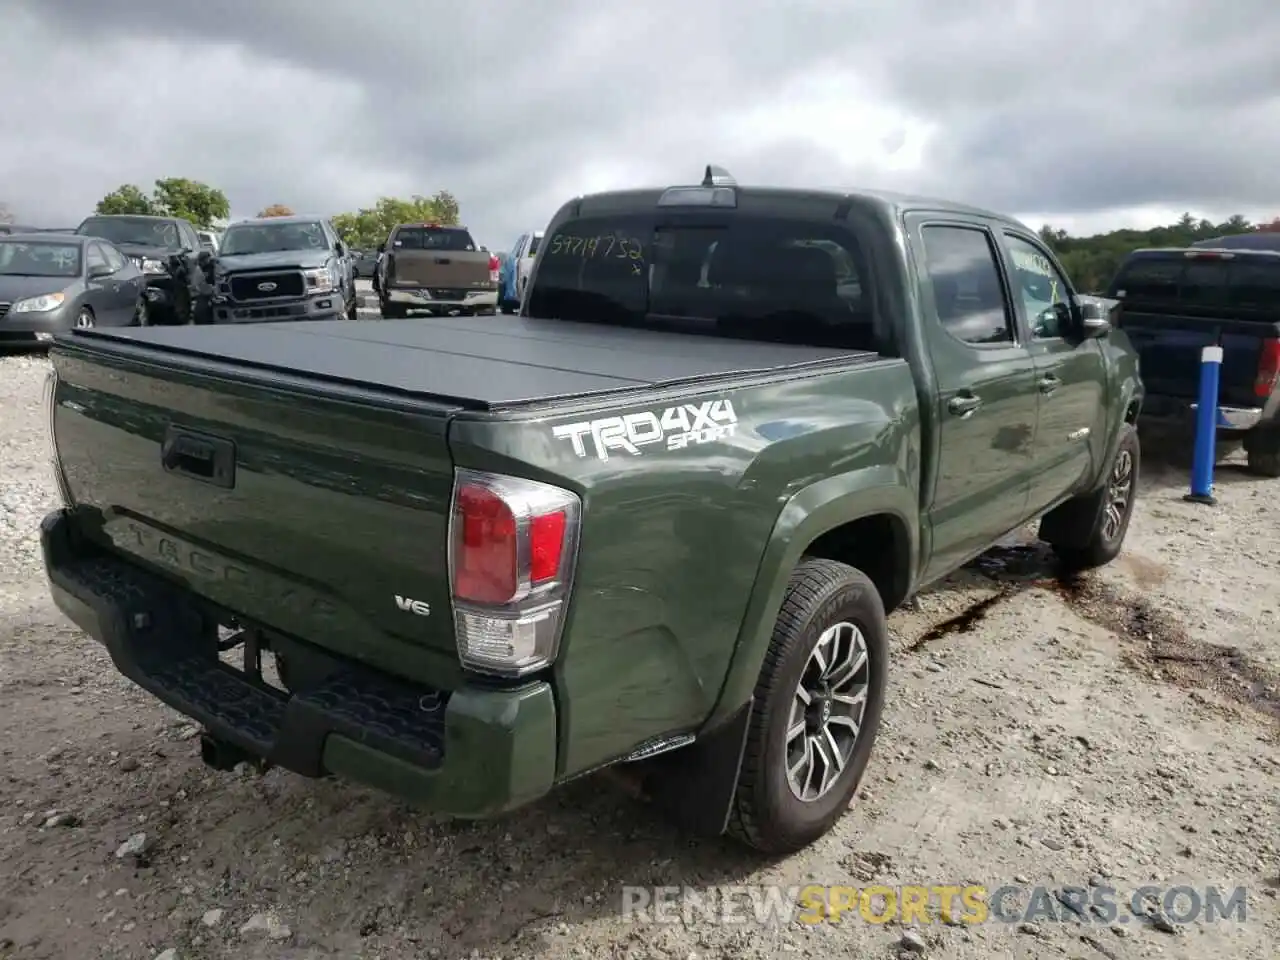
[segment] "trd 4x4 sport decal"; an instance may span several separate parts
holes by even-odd
[[[682,449],[688,446],[719,440],[734,435],[738,420],[731,401],[726,398],[707,401],[683,404],[655,411],[643,411],[554,426],[551,430],[556,438],[569,440],[576,455],[582,457],[594,456],[601,461],[608,461],[612,450],[639,456],[643,447],[661,443],[668,450]]]

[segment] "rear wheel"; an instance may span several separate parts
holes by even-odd
[[[401,318],[407,315],[407,311],[402,305],[394,303],[383,298],[380,302],[380,314],[384,319]]]
[[[1245,445],[1248,471],[1257,475],[1272,478],[1280,477],[1280,431],[1255,431],[1245,436]]]
[[[755,701],[729,825],[732,836],[765,853],[782,854],[800,850],[826,834],[846,811],[865,771],[880,724],[887,676],[888,632],[882,599],[867,575],[849,566],[825,559],[806,559],[792,575],[755,690]]]

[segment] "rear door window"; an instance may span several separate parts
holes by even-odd
[[[877,331],[871,278],[857,240],[848,229],[824,222],[720,213],[711,221],[696,218],[658,222],[645,215],[568,221],[544,238],[528,306],[529,316],[687,332],[708,336],[856,350],[877,350],[884,340]]]
[[[420,250],[476,251],[475,243],[467,230],[455,228],[417,227],[402,227],[395,234],[391,246],[396,249]]]
[[[529,240],[529,246],[527,251],[524,255],[529,257],[533,257],[537,254],[542,238],[536,235],[532,235]]]

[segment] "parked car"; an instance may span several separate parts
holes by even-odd
[[[280,323],[270,339],[230,326],[195,328],[178,340],[159,331],[95,331],[55,342],[49,405],[64,506],[44,519],[41,541],[53,597],[62,611],[107,648],[119,672],[204,726],[202,757],[217,769],[256,757],[305,775],[347,776],[452,815],[483,818],[526,804],[564,782],[611,765],[631,772],[654,802],[693,830],[731,834],[765,852],[796,850],[824,835],[847,809],[869,761],[884,707],[891,653],[885,613],[1033,519],[1068,570],[1101,566],[1119,554],[1131,516],[1140,464],[1135,422],[1144,397],[1134,349],[1112,325],[1115,302],[1080,297],[1038,236],[1018,221],[964,205],[872,193],[740,187],[710,169],[702,185],[588,195],[564,204],[548,227],[520,317],[385,322],[372,329]],[[1028,260],[1051,282],[1051,300],[1013,280]],[[276,659],[281,688],[259,681],[264,649]],[[218,659],[242,643],[243,667]]]
[[[144,276],[117,247],[106,241],[69,235],[54,237],[47,233],[0,235],[0,344],[50,342],[55,332],[98,326],[120,326],[138,323],[145,312]]]
[[[535,257],[544,235],[543,230],[526,232],[518,237],[500,268],[498,309],[503,313],[518,312],[532,269]]]
[[[215,269],[214,323],[278,321],[293,319],[357,319],[358,301],[349,253],[330,222],[322,217],[289,216],[253,219],[231,224],[224,233]]]
[[[1139,250],[1130,254],[1120,266],[1106,294],[1123,302],[1122,326],[1140,355],[1147,392],[1142,422],[1183,428],[1190,439],[1193,433],[1203,348],[1217,346],[1223,351],[1219,377],[1218,435],[1221,441],[1243,440],[1249,470],[1266,477],[1280,477],[1280,280],[1280,240],[1272,239],[1273,249],[1243,245]]]
[[[99,237],[116,245],[145,275],[147,308],[144,323],[157,325],[189,324],[197,321],[205,292],[198,257],[201,247],[194,225],[182,218],[133,215],[94,215],[84,220],[76,229],[76,235]]]
[[[438,316],[454,314],[468,315],[496,313],[498,280],[498,257],[479,248],[466,227],[425,223],[397,225],[393,230],[382,252],[375,285],[383,318],[405,317],[412,309]]]
[[[353,273],[358,278],[372,278],[376,272],[378,257],[377,251],[360,250],[352,252],[353,262]]]

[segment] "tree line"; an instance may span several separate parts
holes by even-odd
[[[150,196],[134,184],[125,184],[108,194],[97,204],[96,213],[103,214],[167,215],[182,217],[202,228],[207,228],[230,215],[229,201],[222,191],[200,182],[182,178],[158,180]],[[447,191],[439,191],[431,195],[414,195],[408,198],[380,197],[372,206],[331,216],[331,221],[341,237],[352,249],[372,249],[384,242],[396,224],[411,222],[432,222],[444,225],[458,225],[460,212],[457,199]],[[257,217],[294,216],[294,210],[286,204],[276,202],[259,211]]]
[[[1253,224],[1243,216],[1235,215],[1218,224],[1185,212],[1175,223],[1146,230],[1121,229],[1086,237],[1071,236],[1064,230],[1047,225],[1040,229],[1040,237],[1053,251],[1077,289],[1083,291],[1100,291],[1106,288],[1116,273],[1123,259],[1133,250],[1156,247],[1185,247],[1197,241],[1257,231],[1280,232],[1280,218],[1261,224]]]
[[[1280,232],[1280,217],[1259,225],[1238,214],[1218,223],[1186,213],[1174,223],[1145,230],[1123,228],[1090,236],[1076,236],[1047,224],[1039,230],[1042,240],[1051,248],[1079,290],[1097,291],[1105,288],[1129,251],[1146,247],[1183,247],[1200,240],[1255,231]],[[98,214],[144,214],[182,216],[203,229],[229,217],[230,207],[226,195],[219,189],[188,178],[157,179],[150,195],[134,184],[124,184],[102,198],[95,208]],[[371,250],[383,243],[397,223],[430,222],[455,226],[461,221],[458,201],[450,192],[442,190],[430,195],[415,194],[407,198],[381,197],[371,206],[333,216],[331,221],[344,241],[355,250]],[[258,212],[259,217],[291,216],[295,212],[287,204],[275,203]],[[14,222],[10,207],[0,200],[0,224]]]

